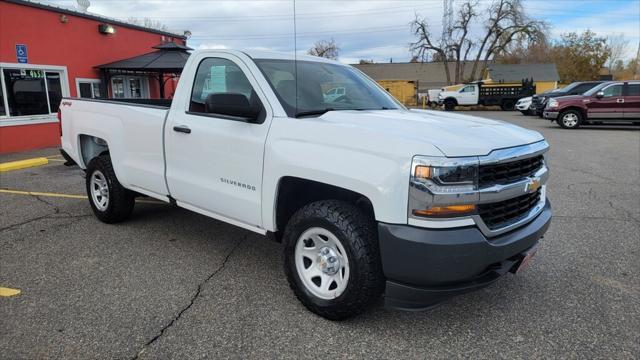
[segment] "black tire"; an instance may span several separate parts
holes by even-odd
[[[290,219],[284,232],[283,240],[285,256],[284,266],[286,275],[291,288],[296,296],[306,308],[318,315],[331,320],[342,320],[357,315],[379,299],[384,290],[385,282],[380,258],[375,221],[354,205],[346,202],[335,200],[323,200],[306,205],[297,211]],[[348,280],[344,290],[338,297],[328,300],[317,296],[311,292],[300,277],[296,265],[296,246],[303,233],[314,228],[320,228],[330,231],[339,241],[345,250],[349,266]]]
[[[457,104],[455,100],[451,99],[446,99],[444,102],[444,109],[447,111],[454,111]]]
[[[568,129],[576,129],[581,125],[583,121],[583,117],[581,112],[573,109],[569,109],[564,111],[560,113],[556,121],[561,128]],[[571,121],[570,119],[574,119],[575,117],[575,121]]]
[[[86,175],[86,189],[90,204],[95,215],[99,220],[105,223],[115,223],[123,221],[130,217],[134,207],[135,201],[135,193],[124,188],[119,182],[115,174],[109,155],[101,155],[91,160],[87,166]],[[92,187],[97,185],[95,183],[92,185],[92,178],[99,172],[104,177],[108,189],[107,200],[105,206],[96,203],[97,199],[92,194]]]
[[[515,107],[515,102],[512,100],[504,100],[501,104],[501,109],[504,111],[513,111]]]

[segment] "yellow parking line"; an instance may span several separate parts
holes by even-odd
[[[46,158],[50,159],[57,158],[62,158],[62,155],[58,154],[59,155],[47,156]]]
[[[66,160],[65,159],[50,158],[47,160],[51,161],[58,162],[66,162]]]
[[[75,198],[76,199],[87,199],[86,195],[80,195],[64,194],[56,193],[40,192],[22,191],[18,190],[0,189],[0,193],[14,194],[19,195],[41,196],[50,197]]]
[[[4,172],[22,169],[31,167],[40,166],[48,164],[49,159],[42,157],[38,158],[35,158],[17,161],[10,162],[0,163],[0,172]]]
[[[79,199],[87,199],[87,195],[64,194],[60,193],[38,192],[27,191],[4,189],[0,189],[0,193],[19,195],[35,196],[54,197],[68,198]],[[164,204],[166,203],[159,200],[151,199],[136,199],[136,202],[154,204]]]
[[[0,287],[0,297],[9,297],[17,295],[21,293],[21,290],[17,289],[6,288],[4,287]]]

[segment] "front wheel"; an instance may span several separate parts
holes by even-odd
[[[292,290],[305,307],[316,314],[331,320],[342,320],[358,314],[379,299],[384,289],[384,278],[381,264],[374,220],[350,203],[334,200],[326,200],[308,204],[294,214],[287,225],[283,238],[285,249],[285,272]]]
[[[121,185],[116,177],[109,155],[101,155],[91,160],[87,166],[86,175],[86,189],[90,204],[96,217],[103,222],[108,223],[117,223],[125,220],[131,215],[135,202],[135,194]]]
[[[579,111],[573,110],[567,110],[563,112],[558,116],[557,122],[562,128],[567,129],[574,129],[579,127],[582,121],[582,115]]]
[[[456,105],[456,101],[452,99],[446,99],[444,102],[444,109],[447,111],[452,111],[455,109]]]

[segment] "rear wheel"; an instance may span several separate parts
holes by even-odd
[[[514,106],[515,104],[513,100],[504,100],[501,104],[501,109],[504,111],[510,111],[514,110]]]
[[[456,105],[456,101],[452,99],[446,99],[444,102],[444,109],[447,111],[452,111],[455,109]]]
[[[311,203],[303,207],[294,214],[287,225],[283,238],[285,249],[285,272],[291,287],[297,297],[310,311],[331,320],[342,320],[360,313],[381,297],[384,287],[384,281],[377,240],[375,222],[354,205],[342,201],[328,200]]]
[[[106,223],[117,223],[125,220],[131,215],[135,201],[135,194],[121,185],[117,179],[111,163],[109,155],[101,155],[91,160],[87,166],[86,177],[86,189],[90,204],[94,213],[99,220]]]
[[[557,122],[562,128],[569,129],[574,129],[579,127],[582,122],[582,115],[579,111],[575,110],[567,110],[563,112],[558,116]]]

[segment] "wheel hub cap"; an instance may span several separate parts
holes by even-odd
[[[109,202],[109,191],[108,184],[106,178],[102,172],[97,170],[91,175],[90,186],[90,193],[93,203],[101,212],[107,209]]]
[[[295,248],[295,265],[299,279],[304,287],[316,297],[329,300],[338,297],[346,290],[350,275],[349,262],[346,250],[340,241],[333,233],[326,229],[318,227],[314,227],[303,232],[298,239]]]
[[[319,252],[318,265],[322,272],[329,275],[333,275],[337,273],[340,268],[340,261],[336,252],[336,251],[329,247],[322,247]]]

